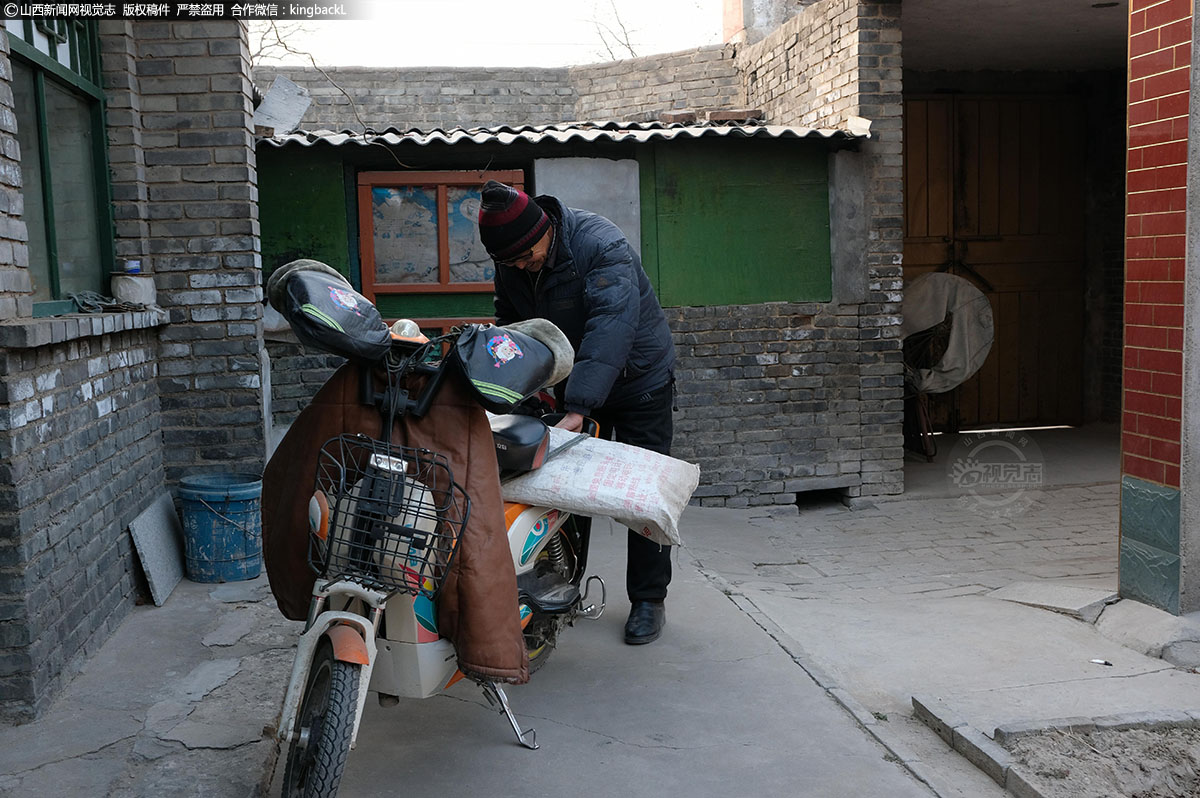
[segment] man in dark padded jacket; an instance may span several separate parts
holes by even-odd
[[[673,374],[675,355],[667,320],[638,258],[617,226],[601,215],[566,207],[553,196],[528,197],[524,192],[491,180],[483,188],[479,220],[481,241],[495,261],[495,311],[498,325],[539,317],[548,319],[562,329],[576,350],[575,365],[565,385],[562,427],[579,431],[584,415],[599,421],[602,436],[668,455],[672,439]],[[665,621],[664,601],[671,576],[670,549],[628,531],[627,593],[632,606],[625,630],[625,643],[642,645],[658,638]]]

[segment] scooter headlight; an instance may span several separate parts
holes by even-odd
[[[311,498],[308,511],[310,531],[323,541],[328,538],[330,510],[328,501],[323,491],[316,491]]]

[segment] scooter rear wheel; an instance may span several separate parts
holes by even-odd
[[[283,798],[334,798],[338,790],[350,747],[358,701],[360,665],[338,661],[334,657],[332,645],[326,640],[319,645],[313,659],[295,729],[299,736],[290,745],[284,775]]]
[[[526,652],[529,662],[529,671],[531,675],[539,670],[546,662],[557,643],[557,637],[561,624],[560,617],[548,616],[537,613],[524,630],[524,637]]]

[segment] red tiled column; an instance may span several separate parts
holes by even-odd
[[[1186,207],[1189,93],[1192,31],[1192,0],[1130,0],[1130,20],[1126,249],[1125,331],[1123,390],[1122,474],[1177,489],[1180,485]]]

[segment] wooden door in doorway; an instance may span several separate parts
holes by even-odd
[[[1086,130],[1083,103],[1071,97],[988,97],[938,96],[905,98],[904,145],[905,211],[904,272],[906,282],[928,271],[947,271],[971,281],[990,299],[995,335],[989,356],[978,373],[952,392],[930,397],[935,426],[941,430],[993,426],[1076,424],[1082,420],[1084,305],[1084,145],[1078,134]]]

